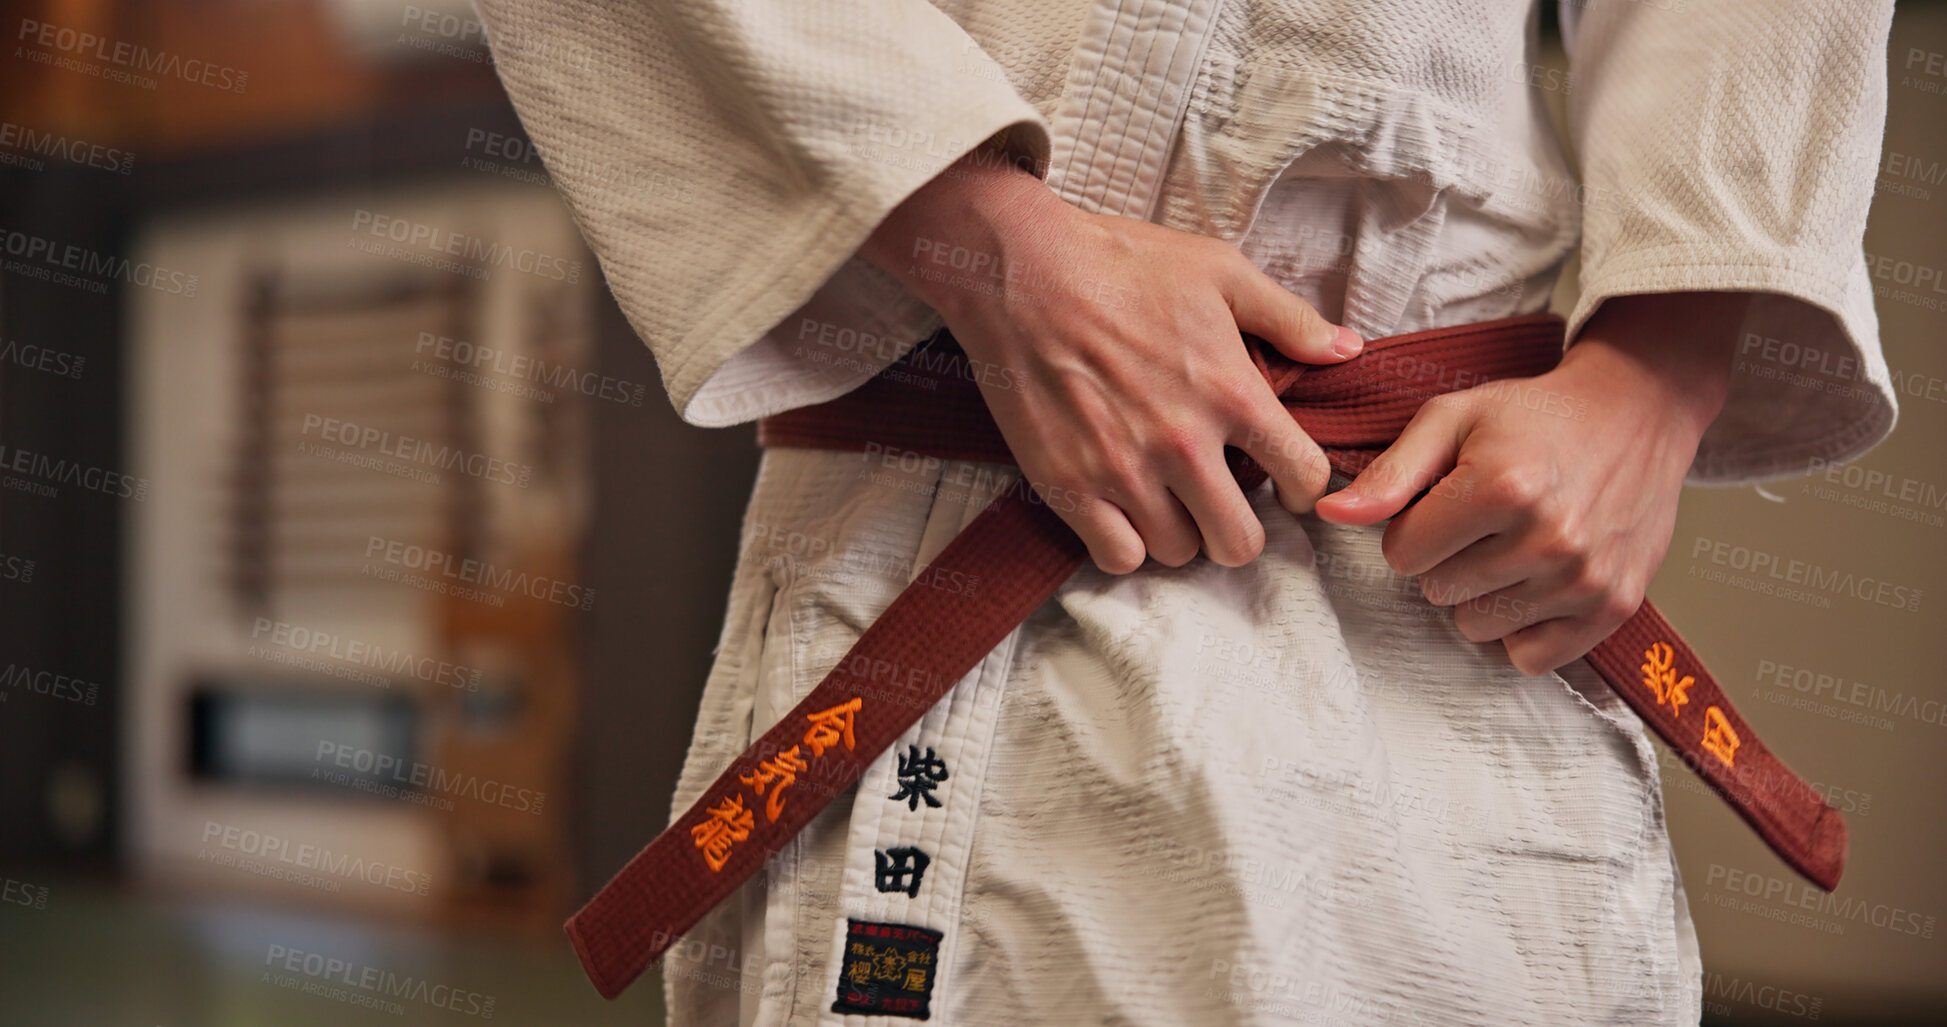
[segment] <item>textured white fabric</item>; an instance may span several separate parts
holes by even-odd
[[[695,423],[719,427],[768,412],[747,372],[713,380],[726,359],[785,318],[820,284],[840,272],[831,295],[859,289],[870,301],[838,304],[854,322],[884,336],[918,308],[893,281],[849,256],[894,205],[990,134],[1017,123],[1028,126],[1021,143],[1042,157],[1048,150],[1038,115],[965,31],[925,0],[805,3],[800,0],[689,0],[661,3],[494,0],[480,5],[501,79],[634,327],[651,344],[676,408]],[[696,398],[707,380],[714,385],[701,405]]]
[[[656,355],[675,408],[695,425],[727,426],[844,393],[938,327],[936,315],[853,254],[889,209],[956,157],[1005,127],[1025,152],[1053,159],[1047,177],[1072,203],[1236,240],[1282,283],[1369,336],[1538,308],[1587,222],[1571,338],[1604,299],[1620,294],[1710,289],[1765,291],[1748,331],[1853,370],[1841,381],[1806,383],[1791,367],[1752,361],[1700,451],[1691,480],[1733,483],[1854,458],[1890,431],[1896,411],[1860,248],[1884,118],[1884,49],[1892,0],[1738,0],[1565,3],[1572,64],[1566,90],[1583,179],[1572,175],[1536,88],[1533,0],[1434,5],[1398,0],[974,0],[846,2],[703,0],[660,4],[479,0],[503,80],[630,319]]]
[[[1571,125],[1585,171],[1578,183],[1529,77],[1536,60],[1531,3],[1422,4],[1398,0],[1003,0],[640,4],[482,0],[502,78],[687,421],[722,426],[838,395],[887,365],[937,324],[932,313],[852,255],[883,214],[955,156],[1009,125],[1069,202],[1233,240],[1274,279],[1369,336],[1538,310],[1584,233],[1577,329],[1606,297],[1641,292],[1746,288],[1771,293],[1748,329],[1862,369],[1849,389],[1786,387],[1787,376],[1740,372],[1691,478],[1731,482],[1857,455],[1889,431],[1895,412],[1859,250],[1881,124],[1888,2],[1588,2],[1570,13]],[[1245,568],[1151,566],[1117,579],[1084,568],[900,744],[936,748],[951,767],[940,809],[892,805],[893,752],[664,961],[673,1024],[900,1022],[831,1013],[844,918],[881,918],[946,932],[932,1003],[941,1023],[1345,1024],[1696,1023],[1701,970],[1642,725],[1581,665],[1531,680],[1508,669],[1501,647],[1470,645],[1378,556],[1379,528],[1346,529],[1285,515],[1265,488],[1252,497],[1269,534],[1264,556]],[[902,587],[1005,480],[981,464],[897,470],[838,453],[771,451],[761,465],[720,646],[673,809],[683,810],[731,758],[812,687]],[[918,895],[876,891],[873,852],[905,843],[937,857]]]
[[[1570,121],[1588,189],[1598,197],[1585,206],[1580,299],[1571,317],[1571,333],[1611,296],[1702,288],[1767,293],[1744,326],[1748,337],[1782,339],[1812,353],[1859,360],[1859,374],[1824,380],[1758,372],[1735,375],[1730,400],[1701,445],[1692,480],[1726,482],[1806,473],[1809,459],[1848,460],[1886,436],[1896,416],[1889,376],[1879,348],[1871,285],[1860,246],[1879,159],[1886,98],[1885,53],[1892,3],[1815,0],[1749,2],[1690,2],[1662,11],[1655,2],[1564,4],[1571,64],[1576,70]],[[1781,370],[1751,362],[1747,371]]]
[[[1654,754],[1640,721],[1582,664],[1536,679],[1514,673],[1497,647],[1472,645],[1379,555],[1379,532],[1286,515],[1267,485],[1251,496],[1268,533],[1264,555],[1242,569],[1197,562],[1114,578],[1085,567],[743,890],[696,929],[663,963],[672,1024],[842,1024],[911,1022],[834,1014],[839,932],[848,916],[945,931],[933,1018],[947,1024],[1695,1024],[1701,1011],[1700,962],[1665,830]],[[759,732],[811,690],[887,604],[1013,473],[987,464],[889,468],[840,452],[771,450],[762,462],[720,649],[676,802],[683,807]],[[909,744],[938,751],[950,773],[939,810],[893,801],[897,756]],[[917,896],[878,893],[870,883],[875,849],[915,843],[934,858]]]

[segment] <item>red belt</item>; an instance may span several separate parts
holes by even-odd
[[[975,592],[909,584],[811,693],[732,763],[694,805],[636,856],[565,927],[599,993],[612,998],[715,905],[729,896],[1061,585],[1085,561],[1086,549],[1064,522],[1017,480],[944,548],[923,577],[978,575]],[[1829,892],[1842,875],[1847,835],[1841,815],[1771,753],[1665,619],[1648,602],[1585,658],[1603,679],[1795,869]],[[1291,413],[1341,473],[1353,476],[1394,440],[1426,398],[1488,380],[1539,375],[1559,362],[1564,326],[1559,317],[1540,314],[1369,341],[1363,355],[1340,365],[1303,366],[1247,335],[1254,361]],[[957,344],[944,330],[883,373],[836,400],[759,420],[759,444],[877,452],[905,450],[940,458],[1014,463]],[[1263,484],[1268,474],[1240,450],[1226,449],[1229,466],[1246,492]]]

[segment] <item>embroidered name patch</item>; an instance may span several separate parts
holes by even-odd
[[[833,1012],[901,1016],[927,1020],[930,1016],[929,1001],[938,966],[938,949],[944,933],[924,928],[848,919],[848,928]]]

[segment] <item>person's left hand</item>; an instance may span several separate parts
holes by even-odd
[[[1362,525],[1393,517],[1383,536],[1383,554],[1397,573],[1419,576],[1422,592],[1435,605],[1453,607],[1457,627],[1469,641],[1502,641],[1514,666],[1527,675],[1543,674],[1584,655],[1635,613],[1670,544],[1679,493],[1704,431],[1723,405],[1746,294],[1686,293],[1614,298],[1605,303],[1557,368],[1535,378],[1497,381],[1428,401],[1396,441],[1346,488],[1318,500],[1316,514],[1330,523]]]

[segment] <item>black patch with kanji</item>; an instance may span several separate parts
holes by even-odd
[[[831,1009],[836,1013],[902,1016],[924,1020],[930,1017],[929,1000],[938,968],[938,952],[943,932],[918,927],[849,919],[837,989],[837,998]]]

